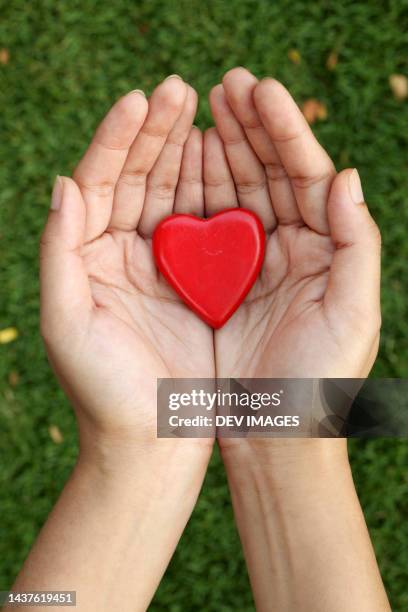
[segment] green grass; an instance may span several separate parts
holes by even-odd
[[[244,64],[259,76],[274,75],[286,84],[299,102],[313,96],[327,105],[328,119],[315,125],[318,136],[339,167],[357,166],[363,179],[367,201],[383,232],[383,334],[375,375],[406,377],[408,324],[406,308],[408,188],[407,157],[408,105],[393,98],[388,83],[389,74],[408,71],[408,4],[405,0],[382,2],[324,2],[244,0],[205,3],[194,0],[164,3],[158,0],[109,2],[105,0],[38,1],[0,0],[0,47],[9,49],[9,63],[0,66],[0,327],[16,326],[21,334],[16,342],[0,347],[0,590],[9,587],[68,474],[76,457],[76,433],[72,414],[49,369],[38,333],[37,241],[47,212],[53,175],[70,173],[98,122],[115,98],[130,89],[143,88],[148,92],[166,74],[179,73],[195,87],[201,96],[198,125],[204,128],[211,123],[206,94],[228,68]],[[155,610],[196,611],[253,610],[246,572],[236,534],[222,466],[216,454],[211,465],[200,500],[151,609]],[[354,475],[394,611],[408,611],[407,492],[408,445],[406,441],[352,441],[351,454]],[[48,435],[49,424],[57,424],[63,433],[64,442],[57,446]],[[326,69],[326,58],[334,49],[339,55],[335,71]],[[288,59],[288,49],[298,49],[302,63],[295,65]],[[11,371],[19,372],[18,385],[9,385]]]

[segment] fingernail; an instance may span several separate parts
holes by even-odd
[[[135,89],[130,92],[131,94],[136,93],[137,93],[145,97],[146,99],[146,95],[144,91],[140,89]]]
[[[63,193],[63,182],[60,176],[58,174],[54,183],[51,200],[51,210],[57,211],[60,207],[62,199]]]
[[[357,204],[364,203],[364,197],[361,184],[360,178],[357,170],[355,169],[350,173],[349,180],[349,189],[350,195],[354,203]]]
[[[182,77],[177,74],[174,74],[170,75],[164,79],[166,81],[172,78],[177,78],[181,80],[182,80]]]

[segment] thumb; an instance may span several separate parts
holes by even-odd
[[[50,212],[41,240],[40,254],[41,316],[41,327],[44,338],[51,341],[62,334],[66,333],[66,323],[75,320],[76,314],[83,313],[92,306],[92,302],[88,279],[80,252],[83,243],[86,215],[86,209],[79,189],[73,179],[57,176],[54,186]]]
[[[348,316],[352,322],[361,325],[366,321],[370,325],[375,325],[378,331],[380,324],[380,262],[381,240],[380,233],[365,203],[360,180],[357,170],[347,169],[336,175],[331,187],[327,208],[330,231],[335,250],[329,276],[328,285],[324,300],[325,308],[338,310],[343,318]]]

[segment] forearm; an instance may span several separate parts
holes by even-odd
[[[355,490],[348,462],[345,440],[265,440],[255,449],[246,444],[224,449],[223,454],[230,486],[236,519],[246,558],[257,609],[261,611],[347,612],[382,612],[390,610],[364,519]]]
[[[193,508],[200,489],[209,454],[186,440],[165,441],[161,448],[166,448],[164,453],[142,451],[133,465],[112,462],[112,467],[96,464],[88,459],[80,459],[38,538],[13,588],[16,591],[49,590],[75,590],[77,594],[77,609],[87,611],[137,611],[146,609],[166,568]]]

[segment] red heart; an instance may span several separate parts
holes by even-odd
[[[214,328],[220,328],[232,315],[242,302],[254,283],[262,265],[265,246],[265,234],[262,224],[254,213],[241,208],[223,210],[207,219],[201,219],[191,215],[175,214],[165,219],[157,226],[153,236],[153,252],[159,270],[187,305],[200,317]]]

